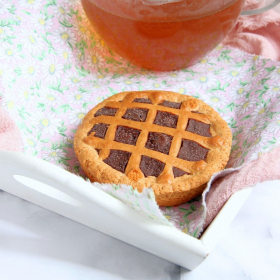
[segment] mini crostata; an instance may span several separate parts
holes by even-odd
[[[202,101],[189,96],[167,91],[142,91],[138,92],[122,92],[106,99],[91,110],[84,118],[75,135],[74,148],[79,161],[88,178],[93,182],[121,184],[130,185],[140,192],[145,188],[153,188],[157,203],[162,206],[175,206],[186,202],[201,194],[212,175],[225,167],[229,158],[231,148],[232,136],[230,129],[227,124],[215,110]]]

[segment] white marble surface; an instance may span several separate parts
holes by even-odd
[[[261,280],[265,279],[276,280],[280,279],[280,218],[280,180],[257,185],[254,190],[224,236],[210,255],[201,265],[191,272],[181,268],[173,264],[65,218],[8,194],[0,191],[0,280],[26,279],[31,280],[58,279],[62,280],[83,279],[104,279],[108,280],[123,279],[175,279],[187,280],[246,279]]]

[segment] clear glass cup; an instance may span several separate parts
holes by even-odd
[[[184,68],[194,64],[197,60],[216,47],[232,29],[243,8],[245,0],[82,0],[82,4],[89,19],[94,26],[96,30],[109,46],[120,55],[135,65],[152,70],[165,71],[176,70]],[[249,11],[244,12],[244,14],[254,14],[262,12],[275,6],[280,0],[276,0],[271,4],[259,10]]]

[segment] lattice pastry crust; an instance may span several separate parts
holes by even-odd
[[[201,194],[212,174],[223,169],[228,161],[231,147],[232,136],[229,127],[216,111],[202,101],[189,96],[167,91],[143,91],[141,92],[123,92],[110,97],[99,104],[86,115],[75,136],[74,146],[76,154],[84,171],[90,180],[104,183],[127,184],[141,192],[146,187],[153,187],[158,205],[169,206],[182,204]]]

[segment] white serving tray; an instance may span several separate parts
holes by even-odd
[[[252,190],[252,188],[245,189],[236,193],[231,197],[200,239],[195,238],[185,234],[176,229],[166,226],[147,217],[100,190],[91,186],[81,178],[43,160],[20,153],[0,151],[0,189],[87,226],[125,242],[174,263],[191,270],[200,264],[207,256],[214,247],[242,206]]]

